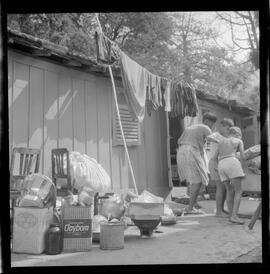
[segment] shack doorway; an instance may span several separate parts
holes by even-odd
[[[177,142],[179,138],[183,132],[185,128],[185,125],[184,120],[179,117],[170,117],[170,114],[169,117],[169,128],[170,148],[170,154],[172,181],[173,187],[186,186],[185,182],[180,182],[177,169],[176,155],[178,146]]]

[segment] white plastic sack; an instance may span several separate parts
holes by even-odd
[[[174,216],[174,214],[171,208],[166,204],[164,206],[164,216]]]
[[[133,202],[137,202],[152,203],[163,203],[163,198],[156,196],[149,192],[145,190],[138,196],[138,198],[133,199]]]
[[[261,155],[257,156],[253,158],[246,161],[248,167],[257,168],[257,169],[261,169],[261,156],[259,156]]]
[[[85,186],[90,188],[96,192],[107,192],[111,185],[111,181],[109,176],[105,170],[95,159],[88,156],[89,155],[83,154],[83,155],[78,152],[70,152],[70,169],[71,177],[75,180],[74,187],[79,190],[81,188]]]
[[[249,148],[244,151],[244,157],[246,160],[249,159],[255,158],[257,156],[261,154],[261,148],[260,144],[258,145],[256,145]]]

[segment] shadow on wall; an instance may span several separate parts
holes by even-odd
[[[40,120],[44,122],[44,127],[42,122],[39,127],[30,126],[31,120],[32,118],[37,121],[36,117],[31,117],[29,115],[30,108],[29,103],[29,82],[16,76],[16,78],[13,83],[9,83],[9,103],[10,127],[9,131],[12,139],[10,144],[10,152],[13,144],[16,146],[22,146],[26,147],[30,140],[32,144],[35,143],[38,145],[30,147],[37,148],[41,148],[44,152],[44,148],[49,141],[53,147],[57,147],[58,141],[59,124],[68,110],[72,110],[72,104],[75,97],[77,96],[78,92],[72,93],[71,89],[68,89],[64,94],[62,93],[57,99],[47,98],[47,106],[44,101],[38,102],[41,106],[41,115]],[[74,138],[80,142],[85,144],[85,138],[75,135]],[[108,142],[109,136],[103,136],[99,139],[104,142]],[[73,127],[72,120],[69,124],[61,125],[65,127]],[[97,145],[98,145],[94,137],[89,139]],[[42,114],[42,109],[44,109],[44,117]],[[67,148],[72,150],[72,146]],[[13,89],[13,99],[12,96],[12,87]],[[75,121],[73,122],[77,123],[80,121]],[[81,151],[79,152],[85,153],[85,151]],[[82,125],[85,124],[83,120]],[[71,140],[71,142],[75,140]]]

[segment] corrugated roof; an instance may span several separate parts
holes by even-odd
[[[87,56],[83,54],[76,52],[70,52],[68,48],[66,47],[55,44],[43,39],[38,38],[31,35],[27,34],[8,28],[8,47],[11,49],[19,50],[38,57],[44,59],[49,59],[67,66],[80,70],[87,72],[109,76],[108,72],[105,65],[98,63],[96,59],[92,56]],[[256,114],[259,115],[259,112],[235,100],[229,100],[220,96],[216,95],[208,94],[204,91],[196,90],[196,94],[199,99],[208,101],[225,108],[236,112],[241,114],[252,115]],[[120,77],[120,68],[113,66],[113,72],[116,77]]]

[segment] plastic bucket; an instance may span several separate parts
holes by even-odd
[[[119,221],[120,222],[104,222],[100,223],[100,248],[104,250],[111,250],[120,249],[124,248],[124,225],[123,223]]]

